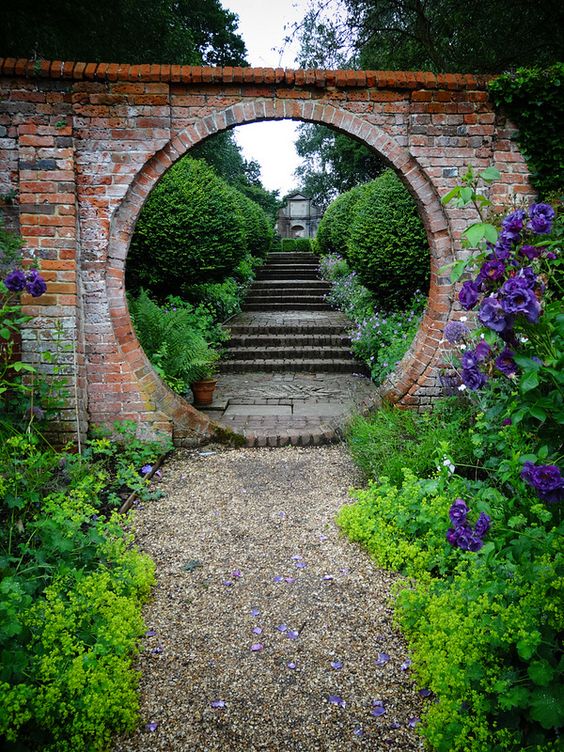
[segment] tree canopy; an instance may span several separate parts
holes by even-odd
[[[16,3],[0,3],[0,52],[1,56],[105,62],[228,65],[247,65],[245,44],[237,32],[238,15],[222,8],[220,0],[99,0],[95,3],[64,0],[20,0]]]
[[[519,66],[545,66],[562,59],[564,50],[564,6],[560,0],[474,0],[470,3],[461,3],[457,0],[311,0],[304,20],[293,29],[301,44],[298,62],[303,67],[359,67],[363,69],[428,70],[439,72],[470,72],[495,73]]]

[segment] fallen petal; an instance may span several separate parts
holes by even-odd
[[[306,568],[307,566],[306,562],[302,561],[296,561],[295,563],[295,567],[301,569]]]
[[[153,654],[160,654],[163,652],[163,648],[160,646],[153,648],[150,652]]]
[[[289,669],[293,670],[296,669],[296,663],[292,661],[291,661],[286,664],[288,668]]]
[[[236,579],[237,579],[243,576],[242,575],[241,571],[237,569],[232,572],[232,577]]]
[[[294,640],[298,639],[299,635],[299,633],[297,631],[293,630],[288,630],[286,635],[288,638],[289,639]]]
[[[400,668],[402,671],[406,671],[412,664],[412,663],[411,659],[407,659],[401,666]]]
[[[284,578],[283,577],[278,575],[273,578],[273,582],[277,583],[282,582]]]
[[[332,575],[327,574],[322,577],[323,582],[324,581],[331,581],[334,579]]]
[[[397,721],[393,721],[390,725],[390,729],[395,730],[400,728],[401,726],[401,724]]]
[[[418,694],[423,698],[427,698],[427,697],[431,696],[432,692],[427,688],[422,688],[419,692]]]
[[[281,632],[282,633],[286,631],[287,631],[287,625],[285,624],[281,624],[276,627],[277,631]]]
[[[255,635],[259,635],[262,634],[263,631],[261,627],[256,626],[256,627],[253,628],[252,631]]]
[[[263,650],[263,644],[259,643],[256,643],[252,645],[250,649],[253,652],[258,652]]]
[[[372,715],[376,717],[382,716],[386,713],[386,709],[382,706],[377,706],[372,709],[371,714]]]
[[[156,731],[157,727],[158,727],[158,723],[153,721],[146,724],[146,727],[145,727],[147,731],[152,732]]]
[[[327,540],[328,538],[328,536],[324,534],[320,534],[319,537],[320,542],[323,542]]]
[[[295,578],[293,577],[285,577],[284,579],[286,583],[291,584],[292,584],[295,582]]]
[[[150,629],[146,631],[145,636],[147,637],[151,637],[156,635],[157,634],[155,630],[154,629]]]
[[[361,727],[357,727],[353,730],[353,734],[358,737],[364,736],[363,735],[364,733],[362,728]]]
[[[408,726],[411,728],[415,728],[415,727],[419,722],[420,724],[420,718],[418,717],[411,717],[408,722]]]
[[[341,697],[337,695],[329,695],[328,698],[328,702],[331,704],[337,705],[338,707],[345,708],[346,706],[346,701]]]
[[[258,617],[260,614],[260,609],[256,608],[252,608],[250,612],[253,617]]]
[[[221,708],[225,707],[226,702],[220,699],[215,699],[217,700],[212,700],[209,705],[213,708]]]
[[[343,665],[341,661],[337,660],[331,662],[331,667],[336,670],[337,670],[341,669]]]
[[[390,659],[389,655],[385,653],[378,653],[378,657],[375,661],[376,666],[382,666],[386,664]]]
[[[228,580],[225,580],[221,583],[226,587],[230,587],[234,584],[232,581]]]
[[[297,561],[301,560],[303,557],[300,555],[292,555],[291,558],[292,560]]]

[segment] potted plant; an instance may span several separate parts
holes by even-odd
[[[210,349],[207,358],[198,363],[192,364],[190,371],[190,388],[193,394],[193,404],[196,406],[203,406],[212,404],[214,391],[217,384],[217,362],[220,357],[218,353]]]

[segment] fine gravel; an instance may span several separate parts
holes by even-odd
[[[349,501],[348,488],[363,484],[344,445],[321,447],[235,450],[217,446],[175,452],[162,468],[162,498],[143,504],[135,513],[134,529],[139,547],[156,561],[158,585],[144,612],[149,629],[139,656],[142,725],[134,735],[116,740],[114,752],[166,750],[176,752],[251,752],[255,750],[294,752],[343,752],[354,749],[411,751],[423,749],[415,727],[424,703],[410,675],[405,644],[392,621],[390,588],[398,576],[377,568],[364,550],[341,535],[334,521],[337,510]]]

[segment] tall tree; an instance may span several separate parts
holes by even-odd
[[[548,65],[564,57],[564,4],[559,0],[476,0],[462,4],[457,0],[312,0],[303,21],[293,29],[302,44],[298,62],[305,67],[323,67],[336,60],[340,67],[359,67],[364,69],[427,70],[438,72],[498,72],[518,66]]]
[[[0,3],[0,55],[14,57],[133,63],[161,63],[227,65],[245,65],[246,48],[242,39],[237,33],[238,16],[221,7],[220,0],[97,0],[96,4],[82,0],[20,0],[13,4]]]
[[[335,197],[359,184],[372,180],[382,172],[384,165],[376,154],[365,146],[343,134],[338,133],[324,126],[302,123],[299,127],[299,136],[295,146],[298,154],[304,160],[294,173],[300,181],[301,190],[322,208],[326,208]]]

